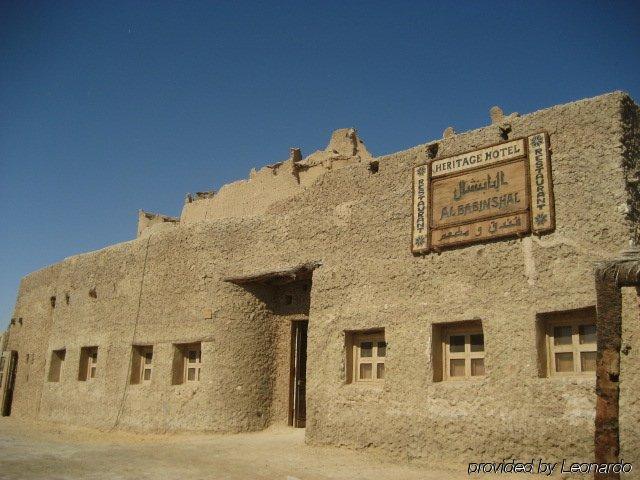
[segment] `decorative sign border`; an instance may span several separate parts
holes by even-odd
[[[555,213],[549,149],[549,139],[547,133],[539,133],[541,134],[532,135],[527,138],[529,156],[529,175],[531,194],[531,200],[532,230],[534,234],[540,234],[551,231],[555,229]]]
[[[535,134],[434,161],[413,168],[413,215],[411,251],[415,254],[423,254],[445,248],[489,240],[532,233],[538,235],[555,230],[555,215],[548,133],[540,132]],[[526,176],[525,183],[529,202],[525,211],[468,222],[450,227],[433,228],[431,224],[431,210],[433,194],[432,180],[510,163],[518,160],[525,162]],[[442,235],[436,240],[433,236],[434,229]],[[491,232],[490,237],[480,236],[482,231]]]
[[[429,165],[423,165],[414,168],[413,181],[413,194],[414,198],[413,219],[413,231],[412,248],[414,252],[420,253],[427,252],[430,248],[430,218],[429,213],[430,209],[431,187],[430,170]]]

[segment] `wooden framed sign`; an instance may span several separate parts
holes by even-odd
[[[412,249],[413,253],[426,253],[430,251],[503,237],[520,236],[530,233],[539,234],[554,230],[555,225],[548,135],[543,132],[447,158],[434,160],[427,164],[415,167],[413,173],[413,226]]]

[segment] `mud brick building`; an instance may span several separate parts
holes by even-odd
[[[305,157],[295,148],[287,160],[250,173],[249,179],[226,185],[220,191],[187,195],[180,219],[140,211],[137,239],[67,259],[23,277],[3,354],[3,412],[14,416],[96,427],[158,432],[185,431],[239,432],[263,429],[273,424],[305,426],[307,443],[380,448],[398,457],[434,460],[449,458],[592,459],[595,403],[595,308],[594,265],[639,239],[640,110],[625,93],[618,92],[521,115],[492,110],[489,126],[458,134],[447,128],[444,138],[389,155],[373,158],[352,128],[334,132],[327,148]],[[625,290],[621,397],[622,459],[640,464],[640,328],[637,293]]]

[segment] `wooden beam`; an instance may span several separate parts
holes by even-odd
[[[621,287],[640,286],[640,249],[634,247],[621,254],[619,258],[596,265],[597,323],[596,408],[594,448],[595,463],[618,463],[620,450],[619,435],[620,352],[622,339],[622,302]],[[594,480],[619,480],[619,473],[609,473],[605,474],[595,473]]]
[[[299,264],[289,267],[272,270],[255,272],[250,274],[224,277],[222,281],[233,283],[239,285],[243,285],[251,283],[269,283],[284,284],[303,279],[310,278],[313,271],[322,264],[317,261],[312,261]]]

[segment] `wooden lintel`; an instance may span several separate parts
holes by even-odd
[[[243,285],[253,283],[277,283],[279,284],[288,283],[310,277],[313,271],[321,265],[319,261],[312,261],[288,267],[252,273],[250,274],[224,277],[223,281],[239,285]]]

